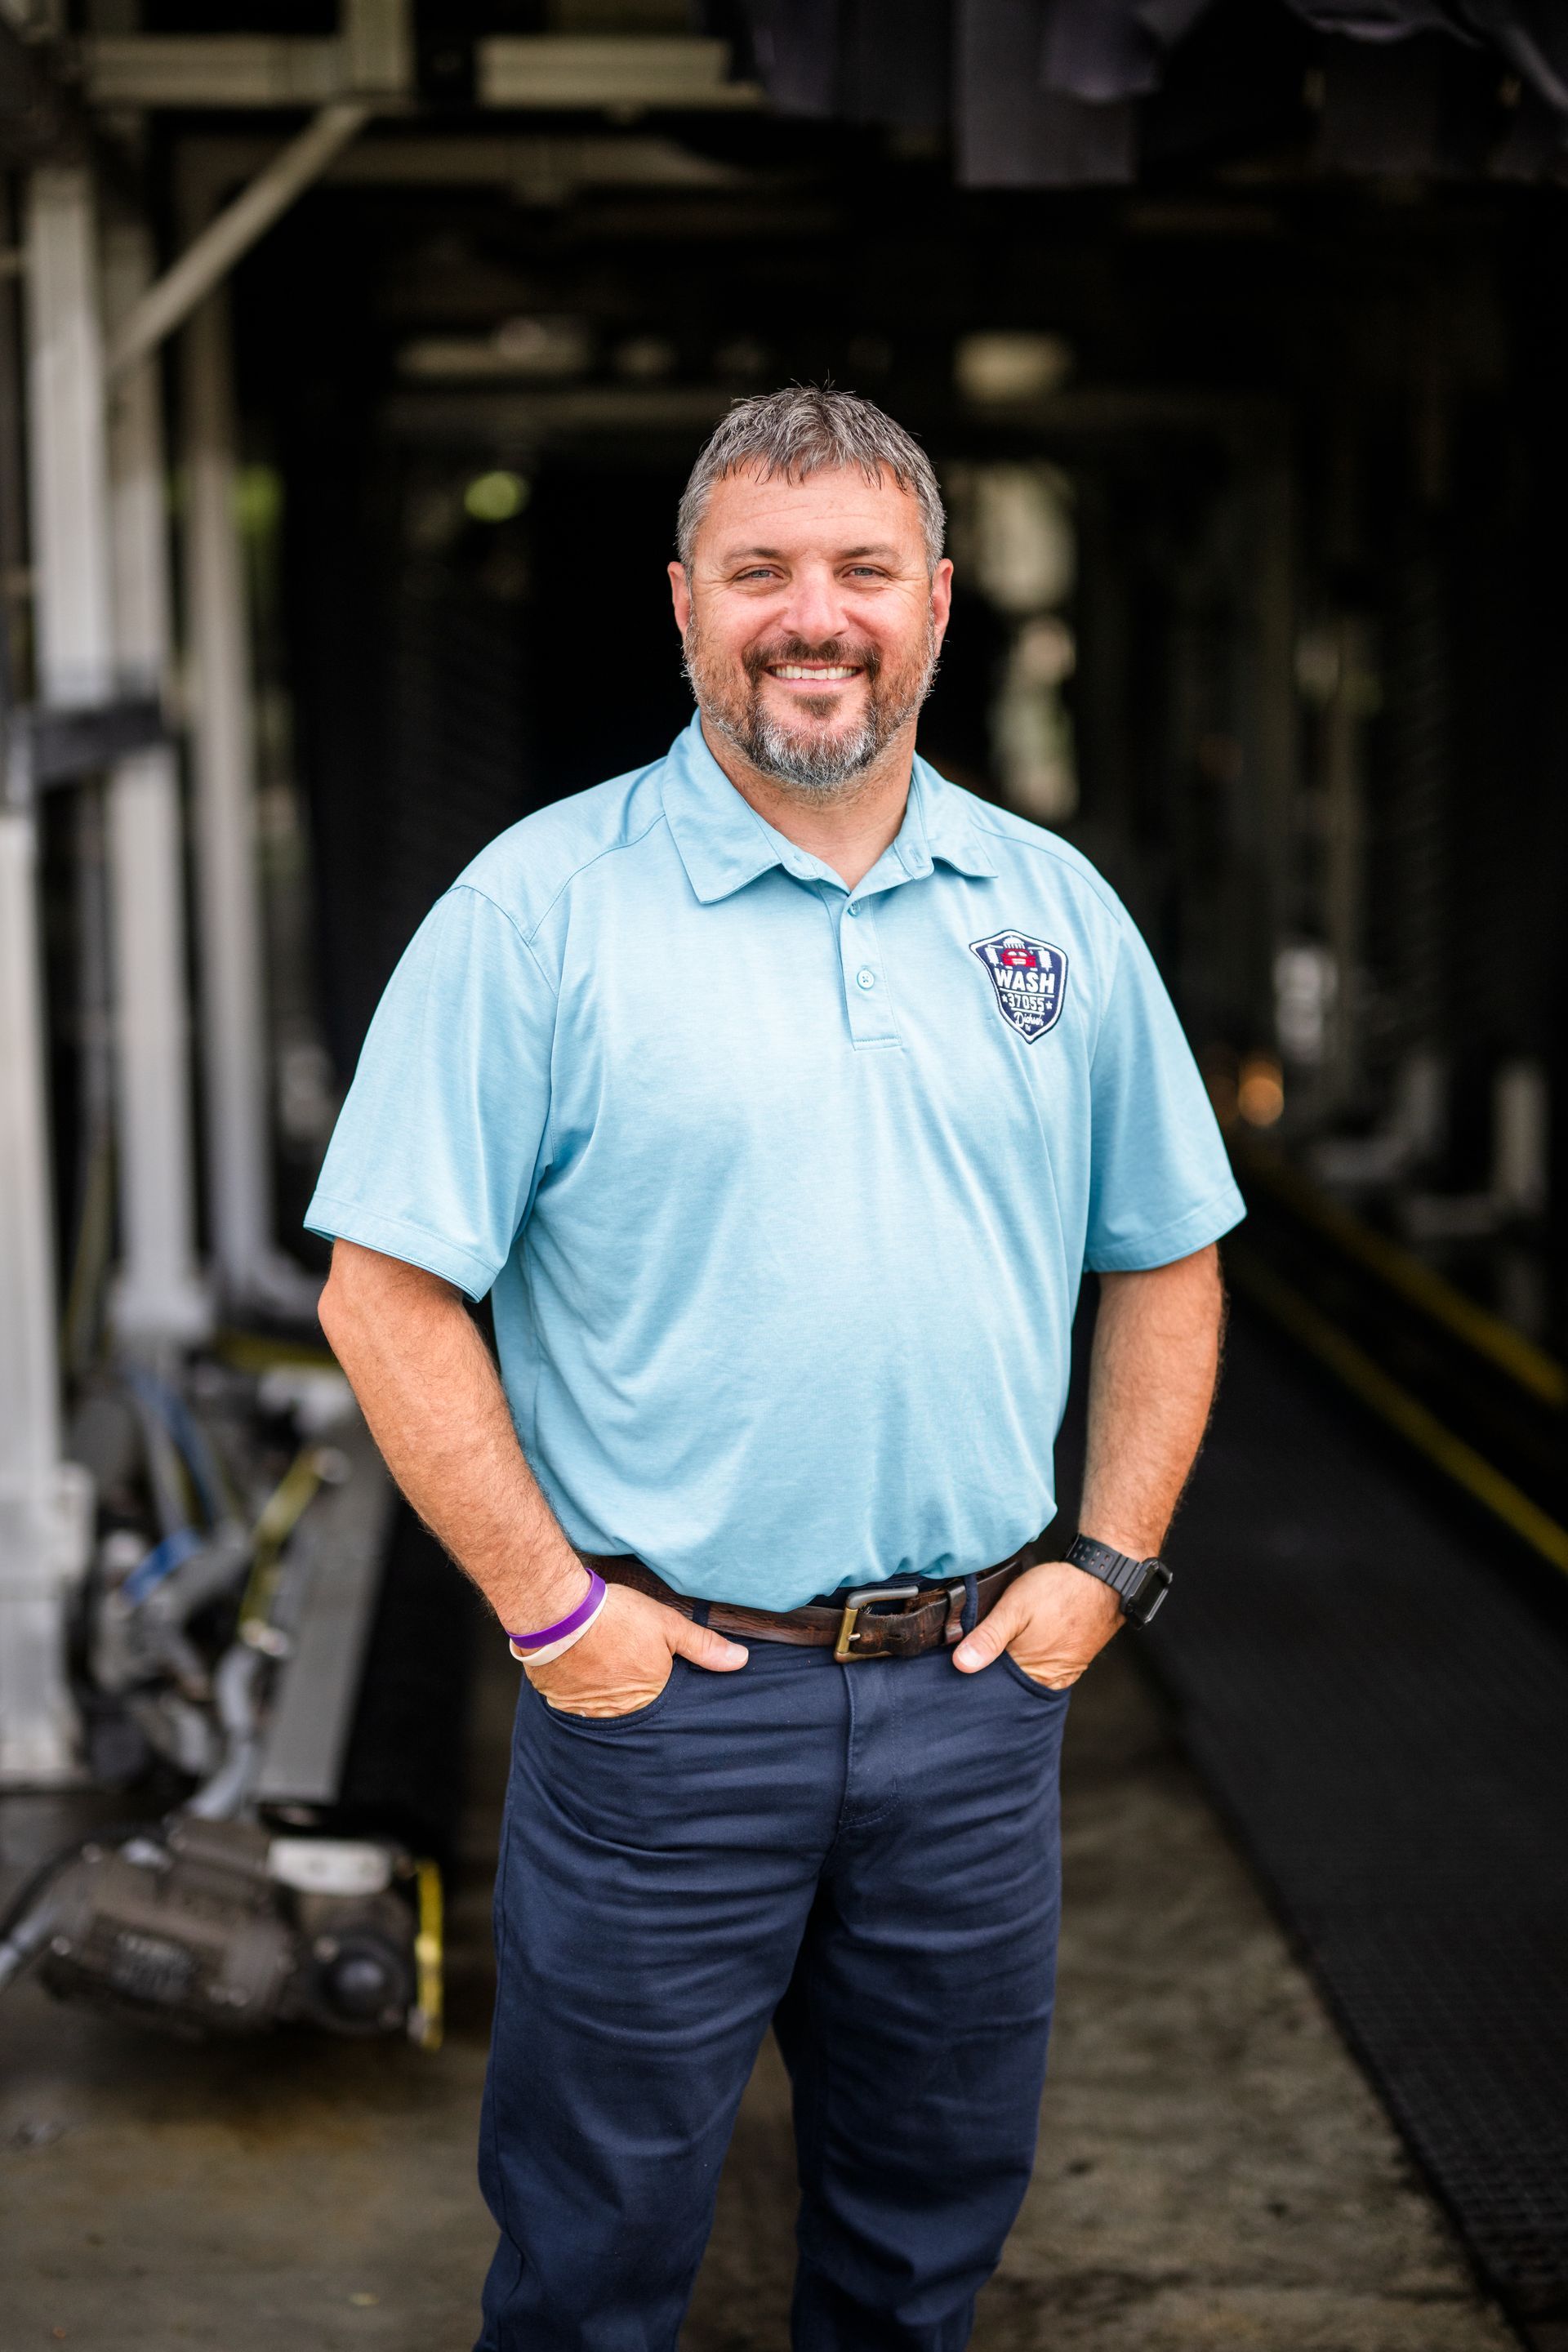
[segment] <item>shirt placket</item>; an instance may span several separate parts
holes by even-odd
[[[837,928],[847,1016],[852,1040],[856,1049],[899,1048],[900,1042],[894,1021],[878,921],[877,897],[849,892],[839,901]]]

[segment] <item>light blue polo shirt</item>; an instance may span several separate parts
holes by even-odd
[[[785,1609],[846,1582],[964,1573],[1005,1558],[1053,1516],[1053,1460],[1081,1271],[1155,1267],[1212,1243],[1244,1213],[1203,1085],[1150,954],[1111,890],[1069,845],[950,784],[918,758],[901,831],[857,888],[765,824],[726,779],[694,721],[662,761],[532,814],[488,846],[426,919],[382,998],[307,1215],[310,1226],[422,1266],[492,1304],[502,1375],[521,1444],[571,1540],[594,1552],[634,1551],[684,1593]]]

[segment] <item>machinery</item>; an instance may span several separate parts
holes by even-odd
[[[248,2034],[288,2022],[356,2035],[406,2032],[428,2045],[440,2031],[440,1879],[437,1865],[371,1820],[342,1835],[345,1773],[395,1497],[341,1374],[287,1357],[259,1370],[204,1356],[174,1379],[134,1360],[88,1382],[69,1434],[74,1457],[89,1470],[100,1501],[94,1556],[77,1597],[68,1655],[89,1775],[100,1789],[153,1800],[144,1817],[75,1842],[37,1869],[0,1925],[0,1988],[34,1965],[54,1994],[94,2000],[127,2018],[184,2034]]]
[[[183,1810],[163,1823],[108,1843],[89,1840],[49,1869],[0,1946],[0,1972],[13,1976],[36,1955],[51,1992],[89,1999],[134,2021],[186,2035],[252,2033],[295,2021],[352,2035],[409,2032],[423,2043],[432,2040],[435,2020],[417,1999],[420,1966],[417,1913],[408,1893],[417,1885],[417,1866],[397,1849],[374,1842],[274,1837],[255,1822],[214,1822]]]

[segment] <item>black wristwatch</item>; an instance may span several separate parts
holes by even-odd
[[[1147,1626],[1162,1605],[1173,1581],[1173,1570],[1159,1558],[1132,1559],[1079,1532],[1062,1554],[1064,1559],[1110,1586],[1119,1594],[1123,1616],[1132,1625]]]

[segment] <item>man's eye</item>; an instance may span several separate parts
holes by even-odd
[[[866,565],[849,567],[850,576],[874,580],[882,580],[887,576],[880,567]]]
[[[770,579],[777,576],[770,567],[763,566],[746,570],[736,575],[737,582],[747,582]]]

